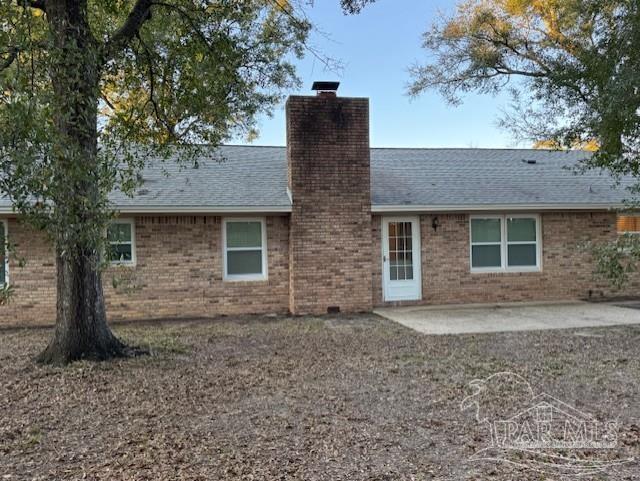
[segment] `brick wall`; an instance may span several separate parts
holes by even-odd
[[[542,239],[542,272],[514,273],[471,273],[469,262],[469,216],[465,214],[437,214],[440,225],[435,233],[432,227],[432,215],[420,215],[423,294],[423,300],[417,304],[444,304],[581,299],[592,297],[623,295],[632,295],[638,291],[635,285],[624,291],[613,292],[604,282],[593,277],[593,264],[590,254],[577,246],[588,240],[599,242],[614,239],[616,235],[616,214],[607,212],[581,213],[566,213],[545,213],[541,215]],[[372,281],[375,305],[383,305],[381,247],[381,216],[374,216],[372,230],[374,268],[372,274]]]
[[[51,324],[55,318],[56,306],[56,270],[54,254],[51,245],[43,234],[35,231],[19,222],[14,217],[8,220],[8,242],[15,247],[14,255],[10,256],[9,271],[9,281],[14,290],[10,303],[4,306],[0,306],[0,325],[38,325]]]
[[[353,260],[335,240],[344,241],[339,222],[332,224],[329,217],[319,217],[327,223],[322,230],[313,231],[318,238],[296,247],[303,250],[302,255],[293,256],[293,249],[289,249],[289,216],[268,216],[267,221],[269,279],[257,282],[222,282],[222,272],[221,217],[212,216],[136,217],[137,266],[133,268],[111,268],[104,274],[104,281],[109,317],[114,320],[252,313],[284,313],[290,308],[289,257],[293,257],[311,270],[299,272],[303,283],[294,300],[297,308],[326,312],[327,305],[339,305],[345,310],[365,310],[371,307],[367,302],[373,296],[373,305],[382,305],[381,217],[376,215],[369,227],[371,234],[367,243],[358,244],[353,226],[346,228],[363,259]],[[464,214],[438,214],[440,226],[435,233],[431,226],[433,215],[420,215],[423,292],[422,304],[437,304],[579,299],[593,297],[638,294],[640,285],[638,281],[625,291],[614,292],[604,282],[594,279],[592,262],[588,253],[577,248],[585,240],[604,241],[615,238],[615,213],[546,213],[541,215],[543,264],[541,273],[469,273],[469,217]],[[52,250],[44,237],[10,218],[9,223],[9,240],[16,245],[18,258],[24,258],[26,264],[21,268],[16,257],[11,259],[9,274],[15,291],[11,304],[0,307],[0,325],[49,325],[55,317],[55,269]],[[362,279],[367,279],[365,289],[361,284]]]
[[[223,282],[222,228],[220,216],[175,216],[171,217],[136,217],[136,267],[108,268],[103,277],[108,314],[111,320],[200,316],[245,313],[283,313],[288,311],[288,242],[289,220],[287,216],[267,216],[268,280],[255,282]],[[55,267],[52,250],[42,235],[34,232],[12,219],[9,223],[9,240],[17,244],[17,254],[27,260],[25,267],[19,267],[14,258],[10,265],[10,278],[15,290],[12,302],[7,306],[0,306],[0,325],[50,324],[55,319]]]
[[[289,184],[293,200],[290,236],[290,311],[297,314],[324,313],[331,307],[339,307],[342,312],[371,310],[372,306],[371,273],[372,269],[371,246],[371,220],[369,126],[369,99],[359,99],[319,96],[315,97],[290,97],[287,103],[287,136],[289,171]]]

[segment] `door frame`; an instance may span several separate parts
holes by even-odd
[[[384,302],[405,301],[417,301],[422,300],[422,272],[421,249],[421,224],[419,216],[395,216],[382,216],[381,220],[382,224],[381,254],[382,272],[382,296]],[[412,222],[412,246],[414,273],[414,283],[417,284],[417,291],[415,295],[400,298],[390,296],[388,291],[390,280],[390,265],[388,257],[389,248],[388,222]]]

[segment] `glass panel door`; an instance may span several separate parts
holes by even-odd
[[[421,298],[420,257],[420,224],[418,218],[384,218],[383,223],[383,289],[385,301],[416,300]]]
[[[389,227],[389,249],[390,271],[390,280],[413,280],[413,269],[412,226],[412,222],[390,222]]]

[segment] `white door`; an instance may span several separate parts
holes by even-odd
[[[383,289],[385,301],[418,300],[422,299],[421,278],[420,239],[420,223],[418,217],[384,217],[383,222],[383,237],[382,241],[383,251]]]

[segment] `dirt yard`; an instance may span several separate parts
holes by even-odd
[[[374,316],[320,318],[232,318],[210,321],[115,326],[123,339],[151,350],[151,356],[100,364],[77,363],[66,369],[36,366],[31,362],[51,333],[48,329],[0,331],[0,480],[7,480],[380,480],[532,480],[557,479],[511,464],[470,461],[473,454],[489,443],[490,435],[476,420],[474,409],[460,410],[472,380],[509,370],[528,380],[536,392],[545,392],[602,421],[614,419],[619,423],[618,447],[605,455],[609,458],[640,458],[640,327],[629,327],[454,336],[425,336]],[[640,468],[633,464],[586,479],[640,479]]]

